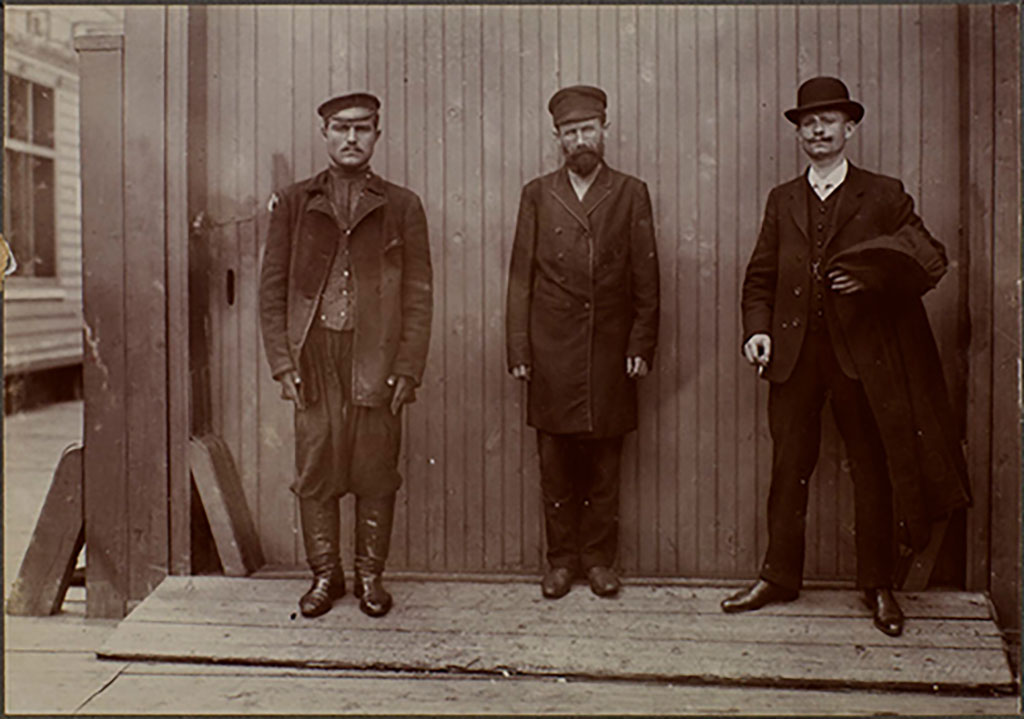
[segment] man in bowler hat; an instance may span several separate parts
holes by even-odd
[[[298,602],[304,617],[322,616],[346,591],[339,555],[339,498],[351,491],[356,497],[355,556],[355,592],[363,612],[374,617],[388,613],[393,603],[380,578],[388,556],[395,497],[402,480],[397,468],[401,437],[401,408],[413,400],[425,366],[432,315],[432,274],[425,214],[417,195],[376,175],[369,167],[379,130],[380,102],[374,95],[358,92],[329,99],[317,108],[329,167],[274,194],[260,280],[260,320],[265,349],[273,377],[280,383],[282,396],[294,404],[296,478],[290,489],[297,495],[306,558],[314,576],[311,586]]]
[[[585,575],[595,595],[614,596],[621,586],[614,567],[617,552],[620,454],[624,435],[637,427],[637,381],[647,374],[652,362],[658,333],[659,281],[651,202],[645,182],[611,168],[603,161],[606,120],[606,93],[593,86],[572,86],[557,91],[549,102],[555,137],[562,151],[563,167],[527,183],[522,192],[511,260],[507,299],[507,361],[512,376],[528,383],[528,424],[537,430],[549,570],[542,579],[542,595],[553,599],[567,594],[576,575]]]
[[[815,77],[799,86],[797,107],[785,111],[811,164],[806,172],[770,191],[761,229],[748,264],[742,290],[743,354],[770,383],[768,411],[773,453],[768,510],[768,547],[757,582],[721,602],[725,612],[741,612],[796,598],[802,583],[808,482],[819,457],[822,408],[827,397],[848,455],[855,493],[857,584],[879,630],[894,637],[903,631],[904,616],[892,592],[896,541],[920,551],[928,542],[931,522],[970,503],[965,466],[949,405],[941,363],[920,297],[937,283],[948,267],[944,246],[930,235],[899,180],[859,169],[846,159],[846,146],[864,115],[864,107],[850,98],[846,86],[836,77]]]

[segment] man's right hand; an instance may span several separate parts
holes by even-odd
[[[518,380],[524,380],[529,381],[530,379],[531,369],[529,365],[523,364],[514,366],[511,370],[511,373],[514,378]]]
[[[302,398],[301,387],[301,380],[297,372],[290,370],[283,373],[278,379],[281,386],[281,398],[292,401],[298,409],[303,410],[306,408]]]
[[[765,333],[758,333],[751,336],[743,346],[743,352],[748,362],[761,368],[767,367],[770,361],[771,353],[771,336]]]

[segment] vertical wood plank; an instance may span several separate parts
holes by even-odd
[[[446,517],[443,567],[448,568],[461,566],[464,561],[465,502],[466,498],[465,394],[466,309],[464,296],[466,240],[465,214],[466,210],[464,165],[465,155],[465,135],[462,56],[463,50],[463,9],[454,7],[445,7],[443,15],[443,60],[444,158],[443,162],[445,227],[444,234],[443,287],[445,312],[442,320],[445,385],[444,392],[445,467],[444,472]]]
[[[522,150],[523,162],[522,183],[556,167],[559,162],[558,149],[552,137],[552,125],[546,102],[557,88],[557,48],[551,48],[552,8],[534,8],[522,9],[523,25],[522,29],[524,64],[522,69],[523,103],[522,120],[524,128]],[[536,447],[536,433],[525,426],[526,408],[525,387],[521,385],[520,422],[524,429],[523,453],[521,463],[523,480],[519,490],[521,513],[518,540],[521,546],[521,562],[523,567],[539,567],[544,549],[543,518],[540,495],[539,459]]]
[[[125,219],[124,284],[125,380],[126,469],[128,484],[128,598],[141,600],[166,576],[168,565],[167,333],[166,308],[165,161],[165,83],[166,15],[164,7],[135,8],[125,14],[125,73],[124,88],[125,156],[132,159],[125,166],[124,207]]]
[[[778,8],[763,6],[757,9],[758,36],[756,49],[759,60],[758,85],[758,143],[759,155],[758,160],[757,224],[752,234],[745,238],[744,255],[748,260],[754,247],[768,193],[780,178],[780,155],[786,150],[780,143],[781,134],[788,122],[782,118],[779,59],[783,52],[778,43]],[[772,444],[768,429],[767,406],[768,382],[759,380],[755,386],[757,477],[754,498],[756,549],[756,563],[750,570],[756,572],[767,549],[767,527],[766,517],[767,499],[771,478]]]
[[[992,551],[990,575],[990,589],[1000,618],[1019,644],[1021,555],[1020,532],[1021,493],[1020,477],[1021,445],[1020,385],[1021,299],[1019,272],[1021,266],[1020,171],[1020,11],[1018,6],[994,7],[994,111],[995,117],[994,136],[994,233],[995,238],[993,287],[995,298],[994,307],[992,441]]]
[[[433,291],[434,305],[431,339],[422,389],[417,400],[406,416],[405,452],[407,457],[405,488],[409,510],[407,517],[408,547],[408,567],[416,569],[426,569],[428,565],[428,515],[430,482],[434,472],[432,465],[433,447],[430,443],[429,423],[437,409],[433,393],[438,365],[436,359],[442,342],[439,331],[440,298],[436,277]],[[425,8],[421,7],[403,7],[406,43],[405,56],[404,129],[408,134],[405,156],[408,184],[420,195],[427,213],[432,262],[435,268],[440,259],[442,242],[435,208],[431,204],[433,197],[429,192],[426,163],[429,141],[426,131],[426,83]]]
[[[579,22],[579,46],[580,60],[579,77],[581,83],[600,85],[598,74],[599,70],[599,44],[598,9],[593,6],[581,6],[579,10],[580,15]]]
[[[655,569],[658,573],[674,573],[679,563],[679,539],[677,535],[680,485],[687,480],[678,462],[677,444],[682,441],[678,397],[680,373],[680,327],[679,308],[674,300],[680,291],[679,235],[678,231],[679,155],[665,153],[660,161],[647,162],[648,167],[656,168],[651,188],[658,245],[661,288],[659,341],[655,363],[659,390],[649,405],[655,413],[657,432],[650,432],[656,466],[647,481],[655,485],[657,502],[649,521],[656,526]],[[676,109],[676,94],[679,83],[676,39],[678,14],[674,8],[661,6],[647,10],[655,29],[656,132],[653,145],[657,154],[661,148],[677,147],[680,141],[681,125]]]
[[[510,7],[501,8],[503,43],[501,69],[503,94],[501,99],[503,152],[502,193],[506,206],[503,216],[502,249],[502,307],[504,302],[513,237],[521,189],[527,177],[537,169],[537,161],[530,162],[527,157],[535,158],[539,152],[538,90],[529,85],[536,81],[539,58],[537,44],[536,7]],[[505,380],[503,385],[505,441],[501,493],[501,568],[509,568],[527,565],[531,562],[524,554],[524,493],[539,491],[539,486],[529,480],[536,477],[538,469],[530,463],[536,458],[526,453],[528,434],[533,434],[525,426],[525,385],[503,373]],[[503,338],[501,357],[505,366],[505,347]]]
[[[510,233],[517,196],[515,184],[505,189],[504,168],[511,163],[507,145],[505,127],[502,100],[506,93],[503,75],[504,43],[508,41],[502,27],[505,9],[486,5],[482,11],[482,113],[482,247],[483,391],[482,395],[483,453],[482,461],[483,503],[481,515],[483,523],[482,570],[496,570],[502,566],[502,487],[508,480],[504,468],[502,448],[511,438],[505,427],[506,385],[504,342],[504,292],[507,282],[505,269],[505,236]]]
[[[661,346],[665,338],[659,334],[659,347],[655,353],[654,371],[637,381],[639,407],[638,430],[634,433],[637,450],[635,487],[637,496],[636,514],[628,520],[637,528],[638,542],[637,571],[646,575],[657,574],[660,530],[658,519],[659,514],[658,447],[659,421],[657,409],[661,391],[662,382],[658,368],[661,362]],[[660,198],[657,168],[660,149],[658,138],[659,117],[658,110],[657,60],[658,42],[656,7],[639,7],[634,18],[637,50],[637,67],[634,83],[637,88],[637,101],[640,111],[636,120],[639,175],[648,185],[654,207],[656,241],[660,242],[658,235],[661,229],[658,223]]]
[[[238,319],[238,363],[235,369],[235,380],[239,387],[239,447],[234,459],[240,475],[250,516],[254,516],[259,496],[260,434],[260,393],[251,391],[259,384],[260,364],[266,362],[260,342],[258,300],[259,240],[257,232],[256,214],[259,201],[256,190],[257,138],[256,126],[259,110],[256,99],[256,8],[243,6],[238,8],[237,20],[239,81],[237,85],[238,110],[236,132],[238,139],[236,159],[236,183],[238,247],[235,296]]]
[[[733,537],[732,576],[753,573],[759,559],[756,547],[757,515],[761,508],[754,503],[757,496],[757,455],[755,387],[758,383],[756,373],[739,355],[742,331],[737,311],[751,238],[756,236],[761,201],[756,189],[759,176],[758,125],[764,113],[758,108],[759,70],[748,71],[760,62],[756,8],[736,8],[737,20],[736,60],[737,98],[736,188],[742,188],[735,193],[735,223],[731,234],[723,235],[731,246],[728,271],[730,275],[731,295],[726,295],[733,310],[730,324],[722,328],[722,349],[735,364],[736,385],[734,410],[736,447],[735,471],[736,481]]]
[[[740,186],[738,149],[740,141],[738,121],[737,17],[735,8],[716,10],[716,49],[718,133],[716,207],[716,245],[715,270],[717,277],[715,316],[717,354],[716,371],[717,422],[716,433],[716,470],[718,486],[717,519],[715,530],[719,572],[729,575],[735,573],[738,492],[737,439],[737,395],[738,373],[736,337],[739,333],[736,309],[738,302],[736,241],[737,233],[736,214],[738,210],[735,189]]]
[[[557,12],[559,75],[559,85],[563,87],[580,83],[580,6],[568,5],[558,6]]]
[[[389,160],[385,169],[388,180],[409,187],[409,180],[407,171],[406,144],[408,134],[405,95],[406,46],[404,8],[396,6],[387,7],[383,21],[386,27],[386,76],[384,84],[380,89],[383,106],[382,129],[384,134],[381,143],[387,146]],[[409,566],[409,544],[408,523],[410,514],[408,482],[403,482],[403,486],[397,494],[389,564],[396,566]],[[423,420],[416,416],[425,410],[421,402],[405,406],[402,415],[402,440],[399,468],[403,478],[408,479],[411,453],[410,424]]]
[[[125,462],[125,398],[124,315],[123,114],[122,37],[111,37],[106,44],[91,48],[79,44],[80,60],[82,136],[83,309],[85,353],[83,364],[84,412],[84,501],[87,543],[92,560],[86,568],[87,616],[120,618],[126,613],[128,560],[127,476]]]
[[[880,36],[880,71],[878,117],[881,133],[881,151],[879,171],[892,176],[899,176],[902,165],[902,151],[901,140],[902,94],[900,89],[902,74],[902,60],[900,44],[901,22],[900,9],[896,6],[882,6],[880,12],[881,31]]]
[[[994,16],[990,6],[973,6],[961,10],[961,21],[965,23],[967,63],[967,104],[968,180],[964,188],[967,235],[970,246],[970,261],[968,283],[968,305],[970,309],[971,337],[968,352],[969,364],[967,454],[969,476],[972,481],[974,508],[967,514],[967,588],[976,590],[988,586],[990,565],[990,522],[992,463],[991,421],[993,408],[993,345],[995,304],[992,283],[994,274],[993,201],[995,197],[994,111],[995,97]]]
[[[426,130],[424,138],[426,145],[426,195],[424,199],[429,227],[437,239],[432,246],[435,296],[434,307],[434,325],[437,340],[436,351],[429,355],[423,400],[447,417],[449,409],[445,406],[446,392],[445,342],[448,298],[446,293],[447,243],[449,229],[445,214],[446,187],[444,134],[446,130],[445,105],[436,98],[445,98],[444,65],[444,21],[442,8],[432,7],[425,10],[426,30],[425,58],[426,68]],[[428,445],[430,451],[427,502],[427,539],[428,569],[443,569],[445,565],[445,532],[448,525],[446,496],[447,454],[446,427],[444,422],[430,422],[428,426]]]
[[[677,70],[679,85],[675,108],[681,123],[676,203],[679,242],[677,246],[680,268],[678,293],[674,300],[676,313],[680,324],[679,347],[680,366],[679,391],[677,402],[681,419],[677,448],[680,482],[677,510],[676,540],[679,547],[678,572],[696,575],[699,570],[700,547],[698,541],[700,487],[704,484],[699,462],[701,408],[699,390],[701,369],[699,342],[699,269],[700,247],[698,242],[700,149],[698,145],[699,127],[698,79],[701,67],[698,53],[697,30],[697,7],[685,7],[676,9],[678,17],[676,37],[678,45]],[[662,302],[671,301],[663,295]]]
[[[273,192],[281,190],[297,178],[293,152],[293,71],[291,43],[292,9],[288,7],[258,7],[256,11],[257,76],[256,99],[258,109],[256,126],[257,230],[261,253],[265,242],[269,219],[267,204]],[[259,440],[260,444],[258,493],[252,510],[258,526],[264,555],[269,564],[304,564],[305,558],[297,528],[296,503],[289,487],[295,477],[294,454],[293,410],[289,402],[281,399],[278,384],[272,379],[265,357],[261,353],[259,386],[260,404]]]
[[[858,8],[860,33],[860,71],[861,75],[860,102],[865,106],[865,116],[858,127],[855,144],[860,150],[860,161],[865,168],[876,172],[881,171],[882,136],[881,71],[881,10],[879,6],[862,6]]]
[[[640,116],[638,105],[640,101],[639,82],[639,45],[637,7],[620,5],[617,9],[617,86],[612,87],[609,104],[614,110],[611,128],[613,143],[618,145],[616,169],[636,175],[639,158]],[[637,520],[641,507],[640,487],[642,476],[639,465],[638,433],[634,432],[625,437],[621,464],[620,513],[621,517],[619,551],[620,561],[627,566],[641,566],[644,560],[641,556],[641,528]],[[645,388],[640,388],[641,395]]]
[[[189,235],[188,174],[188,107],[190,98],[189,85],[195,78],[189,74],[190,43],[188,9],[183,7],[167,8],[166,105],[166,151],[167,165],[165,171],[166,202],[165,233],[167,245],[168,376],[167,381],[169,508],[169,572],[176,574],[191,574],[191,503],[188,446],[191,425],[189,361]]]
[[[717,542],[716,520],[719,511],[718,496],[718,475],[716,468],[718,413],[720,409],[717,403],[717,367],[719,359],[715,316],[717,303],[717,225],[716,218],[718,145],[717,88],[717,41],[715,9],[700,6],[697,10],[698,94],[698,129],[697,144],[699,156],[697,197],[698,201],[697,241],[698,251],[697,345],[703,350],[699,359],[697,404],[698,408],[698,453],[697,457],[698,487],[698,541],[697,572],[703,576],[715,576],[719,570],[719,548]]]
[[[483,362],[486,352],[487,333],[483,278],[484,274],[484,225],[483,214],[486,179],[483,172],[484,156],[487,152],[483,130],[482,65],[484,61],[482,13],[480,7],[467,7],[464,11],[463,26],[463,107],[465,148],[463,176],[465,201],[464,240],[464,264],[462,270],[462,291],[464,299],[464,347],[465,380],[462,384],[465,422],[464,438],[465,524],[461,535],[465,553],[461,567],[475,571],[483,570],[484,534],[483,516],[486,477],[484,473],[485,407],[484,403],[487,392]]]

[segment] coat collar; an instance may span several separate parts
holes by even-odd
[[[826,245],[850,219],[860,207],[865,189],[865,179],[867,174],[851,162],[848,166],[847,175],[842,185],[836,210],[836,219],[825,241]],[[807,196],[809,188],[806,171],[790,183],[789,204],[793,220],[806,239],[810,239],[808,228],[808,207]]]
[[[590,231],[590,216],[596,209],[612,192],[613,178],[613,171],[603,162],[597,175],[581,202],[578,198],[569,178],[568,169],[564,166],[554,174],[554,178],[549,190],[552,194],[586,230]]]
[[[368,178],[364,193],[359,197],[352,219],[350,227],[354,228],[373,211],[387,203],[386,185],[382,177],[368,169]],[[329,199],[330,185],[330,169],[325,169],[314,177],[306,187],[306,193],[308,197],[307,209],[321,212],[332,218],[336,217]]]

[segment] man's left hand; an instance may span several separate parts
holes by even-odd
[[[415,383],[413,379],[404,375],[390,375],[387,380],[387,384],[393,388],[393,392],[390,404],[390,410],[393,415],[397,415],[403,404],[411,402],[415,399]]]
[[[866,284],[852,276],[840,270],[836,270],[828,274],[830,282],[830,289],[840,294],[845,295],[851,294],[862,291],[866,288]]]
[[[641,378],[647,376],[649,369],[647,363],[641,356],[626,358],[626,369],[628,377],[633,378]]]

